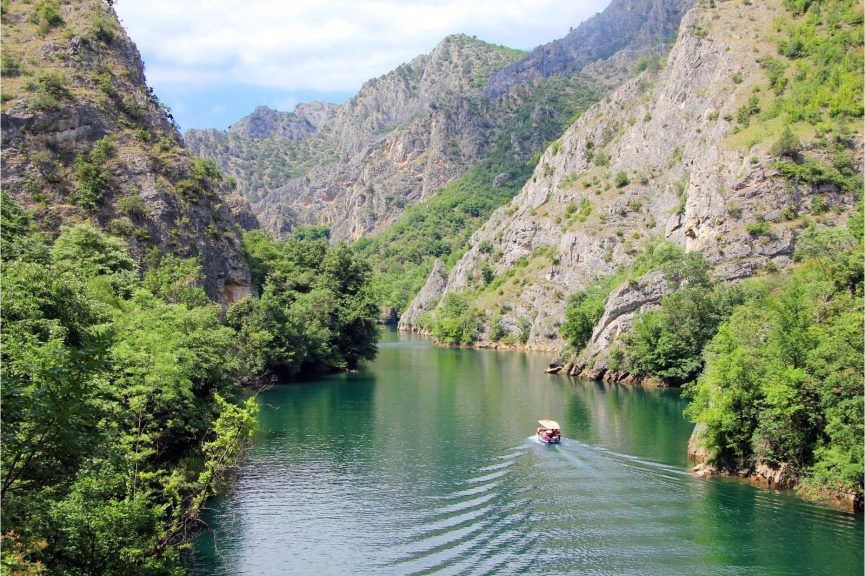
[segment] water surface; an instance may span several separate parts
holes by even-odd
[[[274,387],[260,395],[260,427],[251,450],[229,492],[211,501],[205,520],[214,530],[197,539],[191,565],[195,574],[255,575],[286,574],[358,575],[419,574],[703,574],[736,575],[794,574],[859,575],[863,574],[863,517],[814,506],[786,494],[758,489],[735,479],[697,479],[687,472],[686,445],[692,426],[681,416],[685,402],[676,390],[652,390],[543,375],[546,355],[482,350],[440,349],[421,337],[385,332],[377,360],[363,371]],[[539,417],[560,421],[564,439],[560,446],[541,445],[531,437]]]

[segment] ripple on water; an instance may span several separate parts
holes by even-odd
[[[682,402],[666,393],[575,382],[566,385],[536,376],[544,365],[530,356],[436,349],[423,339],[386,343],[372,370],[347,377],[334,377],[310,385],[277,387],[262,394],[261,425],[255,445],[230,490],[214,502],[205,519],[216,531],[198,540],[193,574],[270,575],[290,574],[361,575],[452,574],[456,575],[709,574],[717,575],[862,574],[862,520],[734,480],[694,478],[680,461],[691,429],[681,417]],[[522,433],[540,414],[556,417],[575,437],[549,447]],[[314,431],[322,427],[332,430],[335,438],[323,443]],[[485,434],[468,438],[477,423]]]

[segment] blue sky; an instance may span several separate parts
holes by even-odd
[[[383,74],[418,55],[429,52],[447,34],[458,33],[474,35],[483,40],[525,50],[566,35],[569,29],[605,7],[610,0],[295,0],[278,2],[271,0],[115,0],[115,10],[144,58],[148,81],[162,101],[170,106],[181,128],[226,128],[261,104],[289,112],[299,102],[318,100],[341,102],[353,95],[366,80]]]

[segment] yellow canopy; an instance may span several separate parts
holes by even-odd
[[[552,420],[542,419],[537,422],[543,427],[547,429],[560,429],[559,423]]]

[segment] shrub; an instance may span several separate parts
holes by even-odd
[[[0,52],[0,74],[5,77],[13,77],[18,76],[21,72],[21,59],[5,48],[1,54]]]
[[[463,296],[449,292],[445,298],[443,305],[437,309],[431,323],[430,329],[435,338],[440,342],[447,344],[471,344],[477,339],[480,323],[480,316],[478,312],[470,307]]]
[[[755,95],[753,95],[746,104],[739,108],[737,112],[737,119],[739,123],[745,126],[749,125],[751,116],[754,116],[760,112],[760,105],[759,98]]]
[[[142,197],[136,194],[136,195],[127,196],[120,198],[117,202],[117,211],[131,218],[142,218],[146,216],[146,211]]]
[[[770,237],[773,235],[771,227],[767,221],[760,219],[756,221],[748,223],[746,227],[747,232],[752,236],[756,237],[763,236]]]
[[[727,214],[732,217],[738,219],[742,217],[743,211],[742,207],[739,203],[735,202],[729,202],[726,207]]]
[[[97,141],[89,154],[76,156],[74,163],[74,171],[78,184],[74,197],[76,204],[86,208],[94,208],[102,202],[104,195],[109,188],[112,181],[110,173],[106,170],[105,165],[112,149],[110,138],[106,137]]]
[[[797,158],[802,149],[801,141],[794,134],[787,125],[778,140],[772,145],[771,152],[774,156],[782,157]]]
[[[38,24],[40,32],[44,34],[48,32],[51,28],[62,25],[64,22],[59,12],[59,3],[55,0],[44,0],[38,4],[34,14],[34,21]]]
[[[622,188],[628,185],[630,181],[625,171],[620,171],[616,173],[614,178],[614,182],[617,188]]]

